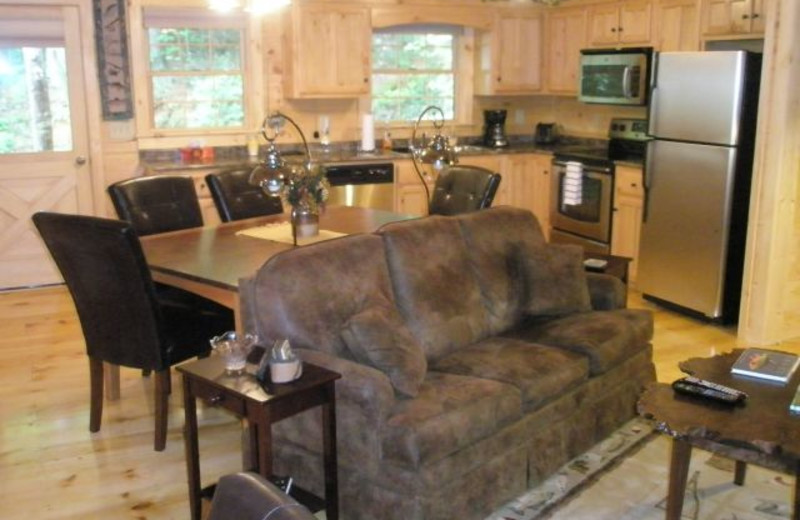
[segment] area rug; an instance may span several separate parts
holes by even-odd
[[[609,438],[567,464],[541,485],[512,501],[490,516],[486,520],[664,520],[671,440],[664,435],[650,434],[646,423],[637,420],[628,424]],[[791,517],[794,478],[751,465],[748,469],[744,486],[733,485],[734,462],[701,450],[693,450],[682,518],[693,520],[775,520]]]

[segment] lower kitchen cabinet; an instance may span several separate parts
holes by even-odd
[[[428,212],[428,201],[426,197],[425,189],[417,174],[412,161],[410,160],[394,161],[395,173],[395,211],[399,213],[418,216],[425,216]],[[433,192],[433,179],[428,184],[429,190]]]
[[[629,268],[629,282],[635,282],[637,273],[639,248],[644,202],[644,194],[642,174],[642,170],[638,168],[616,165],[615,172],[611,249],[613,255],[632,258]]]
[[[502,176],[500,187],[494,205],[509,205],[529,210],[536,216],[547,239],[549,239],[550,173],[551,156],[544,154],[509,154],[504,157],[500,172]]]

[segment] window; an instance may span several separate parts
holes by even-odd
[[[454,29],[431,26],[415,26],[411,28],[391,28],[374,32],[372,40],[372,111],[376,120],[387,122],[414,122],[425,107],[432,104],[438,106],[443,110],[446,119],[453,120],[456,94],[454,68],[456,35]]]
[[[30,153],[52,151],[68,151],[72,149],[72,139],[64,47],[17,45],[1,45],[0,50],[0,124],[0,154],[17,153]]]
[[[242,129],[245,125],[245,118],[243,28],[229,22],[226,26],[210,17],[194,16],[182,17],[146,17],[149,58],[148,62],[151,87],[152,123],[155,130],[227,129]]]

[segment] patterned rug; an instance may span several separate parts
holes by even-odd
[[[541,485],[509,503],[486,519],[494,520],[663,520],[667,485],[670,438],[654,433],[646,421],[635,419],[586,453],[569,462]],[[793,494],[794,478],[754,466],[748,466],[745,484],[741,487],[733,484],[734,462],[700,450],[693,450],[682,518],[693,520],[773,520],[791,517],[791,501]]]

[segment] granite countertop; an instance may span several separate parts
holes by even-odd
[[[258,158],[248,156],[238,149],[232,149],[219,154],[215,160],[186,163],[178,160],[179,154],[168,151],[145,152],[140,156],[144,167],[155,173],[230,168],[249,165],[254,166],[260,162]],[[459,157],[486,155],[526,154],[530,153],[553,154],[564,146],[585,145],[605,146],[605,140],[562,137],[557,144],[537,144],[530,138],[517,138],[511,137],[509,147],[493,148],[483,146],[470,139],[464,139],[456,146]],[[377,149],[371,153],[358,150],[355,145],[347,143],[326,148],[316,145],[311,147],[312,162],[327,164],[339,164],[373,162],[388,162],[411,158],[405,142],[396,144],[392,150]],[[297,147],[288,147],[281,152],[288,162],[302,162],[304,153]],[[643,163],[635,161],[614,161],[618,164],[636,167],[641,167]]]

